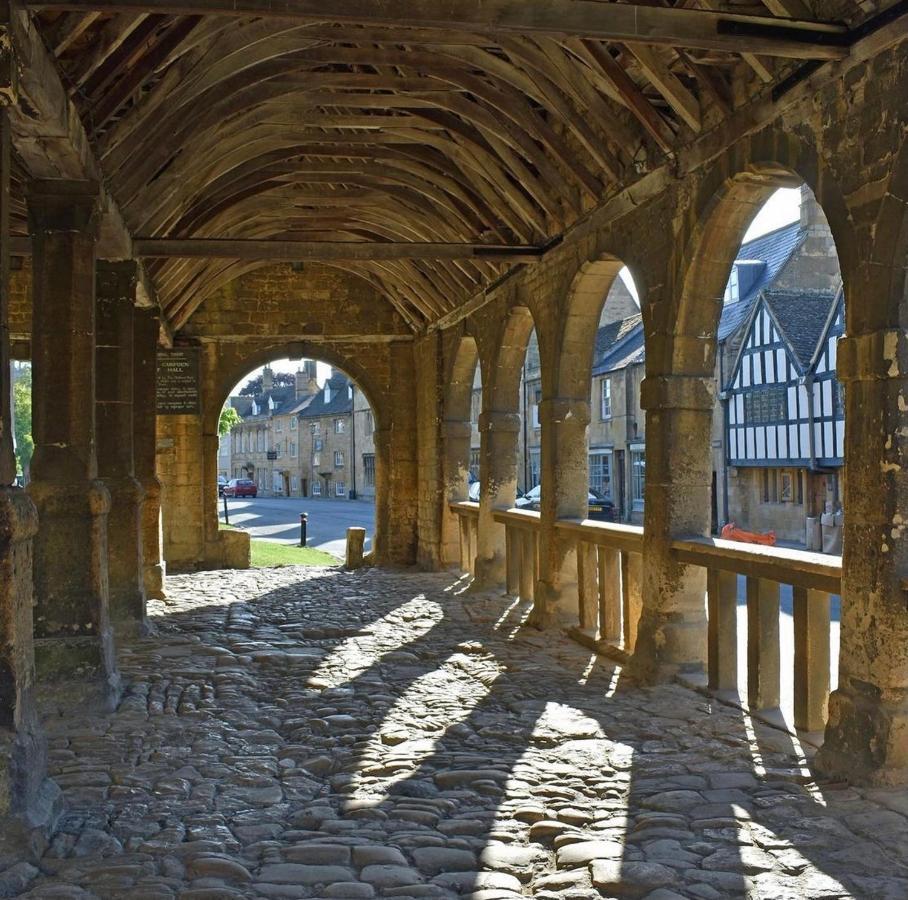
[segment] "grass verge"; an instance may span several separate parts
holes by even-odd
[[[250,543],[251,553],[251,566],[257,568],[273,567],[293,565],[302,566],[339,566],[342,562],[336,557],[323,551],[309,547],[301,548],[295,545],[252,539]],[[232,529],[235,527],[221,523],[219,527]]]

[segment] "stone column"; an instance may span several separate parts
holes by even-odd
[[[711,420],[715,397],[714,378],[677,375],[648,377],[642,383],[641,404],[646,411],[646,484],[645,488],[642,610],[632,668],[638,677],[648,681],[669,680],[679,672],[702,672],[707,656],[706,571],[700,567],[684,565],[674,560],[670,543],[681,535],[708,535],[710,524],[711,452],[710,448]]]
[[[108,607],[107,526],[110,498],[104,483],[97,479],[95,436],[95,252],[98,198],[98,185],[83,182],[45,181],[34,183],[28,198],[30,232],[33,240],[33,434],[35,446],[29,492],[39,512],[39,530],[35,540],[35,613],[36,657],[39,677],[99,688],[105,706],[115,704],[119,687]],[[54,700],[65,703],[62,692],[57,689]]]
[[[133,429],[134,442],[133,453],[135,474],[144,492],[141,519],[141,530],[143,562],[143,583],[147,598],[163,599],[166,567],[163,560],[161,512],[161,486],[156,469],[156,413],[157,349],[160,327],[159,311],[155,308],[141,307],[134,310]]]
[[[506,586],[506,542],[504,525],[494,522],[493,511],[513,507],[516,497],[518,460],[517,456],[518,438],[521,422],[520,414],[495,410],[486,410],[479,415],[480,445],[480,476],[481,480],[477,554],[474,565],[473,587],[480,590]]]
[[[38,525],[35,507],[24,491],[11,485],[16,474],[12,432],[9,336],[9,285],[10,133],[6,111],[0,113],[0,856],[22,856],[23,832],[34,827],[52,825],[60,790],[46,778],[47,761],[46,743],[39,725],[34,700],[34,655],[32,609],[34,600],[32,568],[33,539]]]
[[[144,491],[135,476],[133,451],[134,445],[134,309],[137,281],[137,269],[134,261],[118,262],[99,261],[97,267],[96,380],[97,452],[99,474],[112,497],[108,521],[108,571],[111,620],[118,633],[128,636],[146,633],[147,627],[141,528]]]
[[[908,611],[904,586],[908,568],[908,415],[904,401],[908,394],[908,334],[901,328],[843,337],[838,344],[837,373],[845,388],[844,544],[843,549],[839,682],[830,699],[825,741],[815,760],[824,773],[857,781],[891,784],[908,782]]]
[[[468,499],[468,476],[470,452],[471,425],[470,421],[448,420],[443,423],[444,468],[444,490],[442,518],[442,562],[446,565],[460,565],[459,517],[451,513],[447,507],[450,502],[464,501]]]
[[[588,446],[587,431],[590,419],[589,401],[564,398],[544,398],[539,408],[541,428],[541,480],[540,565],[539,580],[535,588],[533,623],[540,627],[562,624],[577,625],[579,620],[579,594],[578,590],[576,548],[574,543],[560,539],[555,527],[557,518],[585,518],[588,510]]]
[[[373,432],[373,439],[376,465],[375,472],[375,524],[372,539],[372,548],[366,557],[369,562],[381,565],[390,561],[389,537],[390,527],[390,456],[391,434],[388,428],[376,428]],[[317,472],[313,472],[313,480],[319,477]]]

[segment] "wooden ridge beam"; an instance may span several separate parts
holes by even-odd
[[[529,245],[400,241],[350,241],[198,238],[178,239],[137,237],[133,241],[133,251],[136,259],[216,259],[287,262],[332,260],[351,261],[386,260],[470,260],[486,262],[535,262],[541,259],[548,247]],[[18,235],[10,237],[10,251],[13,256],[30,256],[32,252],[31,237]]]
[[[632,4],[599,3],[594,0],[537,0],[517,5],[509,0],[450,0],[442,5],[423,0],[388,0],[380,4],[370,0],[346,0],[342,5],[330,0],[192,0],[183,4],[169,0],[29,0],[29,8],[78,12],[127,12],[175,15],[213,15],[268,18],[307,22],[331,22],[374,25],[392,25],[407,28],[456,28],[487,33],[529,34],[562,38],[574,36],[604,40],[625,41],[803,59],[840,59],[848,54],[848,29],[843,25],[800,19],[779,19],[775,17]]]
[[[470,243],[332,241],[316,241],[194,238],[186,239],[167,239],[136,237],[133,242],[137,258],[197,258],[270,261],[365,260],[404,260],[408,259],[447,260],[467,259],[489,261],[529,262],[540,260],[546,248],[530,245],[498,245]]]

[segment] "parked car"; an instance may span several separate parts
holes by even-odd
[[[468,500],[479,503],[481,490],[481,481],[475,480],[469,484],[468,491]],[[520,506],[520,502],[524,496],[522,491],[518,487],[517,492],[517,505]]]
[[[257,498],[257,485],[252,479],[232,479],[223,487],[223,495],[229,498],[248,497]]]
[[[612,500],[589,488],[588,493],[588,503],[587,518],[595,520],[613,522],[615,521],[615,508]],[[540,507],[540,485],[527,492],[522,502],[518,499],[517,506],[523,508],[539,511]]]
[[[218,496],[220,497],[224,495],[224,490],[228,483],[228,479],[224,476],[218,476],[217,483],[218,481]]]

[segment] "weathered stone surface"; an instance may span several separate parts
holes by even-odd
[[[783,900],[848,894],[896,897],[904,879],[892,866],[908,864],[908,821],[894,792],[883,807],[861,789],[823,790],[823,805],[814,800],[818,786],[776,776],[779,771],[802,772],[799,760],[767,728],[753,726],[764,755],[756,767],[748,739],[728,740],[741,731],[740,715],[675,685],[647,691],[625,680],[621,691],[606,695],[614,670],[568,640],[515,627],[526,608],[492,594],[451,599],[449,575],[285,569],[170,577],[167,602],[150,601],[155,636],[123,645],[119,664],[130,687],[116,714],[86,719],[75,709],[47,721],[50,771],[62,784],[68,808],[49,847],[38,846],[34,862],[0,856],[0,872],[30,898],[102,897],[303,900],[371,897],[587,900],[600,890],[605,896],[722,900],[755,891]],[[457,651],[466,633],[482,637],[483,654]],[[292,669],[259,661],[271,653],[297,660]],[[388,744],[381,738],[388,728],[408,732],[406,741]]]

